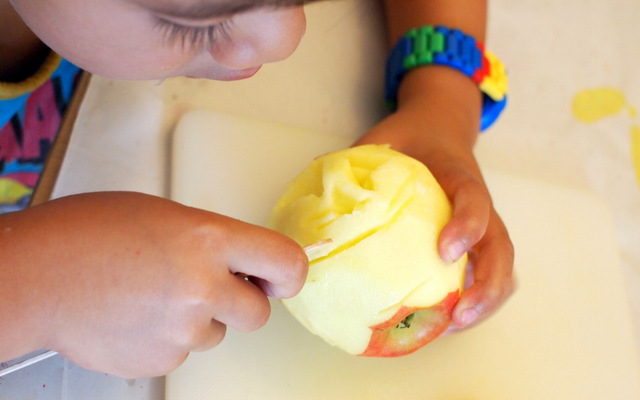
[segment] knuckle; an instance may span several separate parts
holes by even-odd
[[[184,352],[177,355],[170,360],[157,371],[154,375],[162,376],[167,374],[181,366],[187,358],[189,353],[188,352]]]
[[[302,288],[305,282],[308,273],[309,261],[307,256],[305,252],[298,246],[290,267],[287,271],[288,273],[285,279],[292,284],[292,293],[289,294],[292,296],[298,293]]]
[[[195,324],[185,324],[175,332],[175,342],[178,347],[182,349],[189,350],[197,347],[203,341],[204,337],[203,329]]]
[[[267,300],[266,305],[266,306],[259,315],[257,315],[255,319],[255,323],[250,329],[250,331],[254,331],[259,329],[263,327],[267,322],[269,318],[271,313],[271,309],[269,304]]]
[[[302,288],[307,278],[307,274],[309,271],[309,259],[302,249],[298,249],[292,259],[292,261],[288,267],[284,271],[283,281],[288,289],[281,294],[285,298],[295,296]]]
[[[483,301],[488,309],[495,309],[499,307],[507,299],[511,296],[515,289],[515,282],[513,276],[509,275],[510,276],[506,276],[494,285],[486,290]]]
[[[481,181],[477,179],[470,179],[469,183],[470,183],[469,187],[471,191],[473,191],[475,195],[476,196],[480,196],[488,201],[489,201],[490,197],[490,194],[488,189],[486,185]]]
[[[281,264],[278,272],[279,276],[278,281],[279,287],[275,288],[276,293],[273,294],[279,298],[289,298],[295,296],[302,288],[306,280],[309,266],[309,261],[307,256],[303,249],[296,243],[291,241],[292,245],[288,246],[287,252]]]
[[[189,279],[184,285],[182,289],[185,312],[194,315],[209,315],[214,305],[225,304],[224,292],[216,288],[216,285],[212,281],[213,277],[203,276],[194,276],[193,279]]]
[[[492,288],[486,291],[483,297],[482,301],[485,309],[492,310],[496,308],[499,304],[501,300],[502,296],[502,292],[501,288]]]
[[[220,344],[224,339],[226,335],[226,325],[218,321],[211,320],[211,332],[208,336],[206,340],[203,340],[200,344],[195,350],[207,350],[212,348]]]
[[[209,323],[198,323],[184,325],[175,335],[175,342],[177,347],[186,351],[197,351],[206,350],[216,346],[221,343],[226,335],[226,325],[218,321],[210,320]]]
[[[505,281],[504,285],[503,294],[503,298],[505,299],[511,296],[515,291],[517,287],[517,282],[514,276],[510,275]]]

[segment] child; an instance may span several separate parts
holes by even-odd
[[[294,296],[303,286],[308,265],[305,254],[295,242],[272,231],[208,212],[189,208],[161,198],[135,193],[88,193],[58,199],[21,211],[0,215],[0,296],[0,361],[42,348],[52,349],[84,367],[127,377],[163,375],[181,364],[191,351],[205,350],[219,344],[227,326],[244,331],[256,330],[266,322],[270,311],[267,296],[278,298]],[[0,0],[0,38],[7,20],[23,26],[23,41],[34,46],[18,46],[11,58],[42,54],[41,42],[84,70],[118,79],[159,79],[180,75],[221,80],[244,79],[256,74],[262,64],[281,60],[293,53],[305,30],[305,19],[301,0]],[[454,260],[469,250],[474,269],[472,285],[464,292],[452,315],[456,328],[470,327],[493,313],[512,291],[513,250],[505,227],[494,209],[472,151],[480,127],[482,96],[477,84],[453,67],[431,66],[412,69],[403,76],[396,92],[397,110],[360,138],[359,143],[390,143],[392,147],[426,163],[454,203],[454,217],[439,236],[439,251],[444,260]],[[389,0],[385,3],[392,46],[408,29],[428,25],[445,25],[483,41],[487,8],[484,0]],[[21,76],[21,66],[9,65],[0,53],[0,66]],[[12,19],[14,9],[22,19]]]

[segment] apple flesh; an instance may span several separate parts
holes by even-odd
[[[451,323],[450,315],[459,297],[464,278],[466,256],[449,265],[440,258],[437,248],[438,234],[451,217],[451,206],[443,190],[423,164],[386,146],[366,145],[328,154],[314,160],[287,188],[274,207],[268,226],[291,237],[303,246],[331,238],[329,243],[314,251],[305,285],[297,296],[282,301],[284,305],[307,329],[350,354],[366,356],[389,357],[409,354],[438,337]]]

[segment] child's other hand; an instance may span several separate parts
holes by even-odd
[[[493,206],[490,196],[473,153],[473,149],[479,126],[479,115],[470,115],[468,110],[479,110],[479,90],[464,80],[460,90],[452,90],[453,84],[445,81],[448,76],[443,75],[430,84],[427,89],[411,92],[400,108],[364,135],[356,144],[374,143],[389,144],[395,149],[422,161],[430,170],[443,188],[453,205],[453,217],[441,232],[438,245],[442,259],[449,261],[459,258],[464,252],[469,252],[471,283],[464,291],[453,313],[454,330],[467,328],[490,316],[511,294],[514,288],[513,272],[514,250],[506,228]],[[458,80],[457,71],[434,71],[451,75],[453,80]],[[474,95],[478,95],[478,104],[467,103]],[[420,74],[414,74],[411,79],[420,79]],[[434,74],[430,69],[424,69],[427,74]],[[465,90],[469,93],[465,98]]]
[[[78,195],[52,201],[25,211],[12,224],[11,234],[22,235],[22,248],[11,250],[12,254],[21,254],[21,279],[26,291],[33,291],[31,309],[46,311],[32,326],[41,330],[38,344],[57,351],[81,366],[125,377],[155,376],[165,374],[180,365],[191,351],[206,350],[220,343],[228,326],[240,331],[251,331],[260,328],[267,320],[271,310],[267,296],[282,298],[293,296],[301,289],[306,277],[308,263],[305,253],[295,242],[275,232],[216,214],[183,206],[164,199],[136,193],[113,192]]]
[[[514,289],[514,283],[512,275],[514,256],[514,250],[505,225],[494,208],[488,191],[476,163],[470,156],[467,160],[468,164],[452,156],[449,162],[433,163],[432,168],[434,175],[452,201],[454,214],[450,222],[443,228],[438,243],[440,255],[444,260],[451,261],[460,257],[464,252],[468,252],[469,260],[467,275],[467,286],[453,312],[453,331],[470,327],[490,316],[510,296]]]

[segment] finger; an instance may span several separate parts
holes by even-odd
[[[469,179],[456,190],[452,198],[453,212],[451,220],[445,225],[440,234],[438,243],[439,253],[443,260],[449,262],[453,262],[457,260],[474,246],[485,234],[489,220],[491,211],[491,200],[485,186],[479,182]]]
[[[173,321],[178,321],[169,332],[169,342],[175,345],[175,351],[179,353],[188,353],[192,351],[201,351],[209,349],[221,343],[225,337],[227,326],[222,322],[212,319],[210,315],[202,315],[200,312],[189,315],[187,312]],[[167,352],[163,354],[168,356],[172,355],[170,346],[167,346]],[[181,321],[180,317],[185,317]]]
[[[264,292],[258,287],[242,276],[238,276],[229,274],[222,284],[223,289],[218,291],[212,295],[210,301],[212,305],[212,318],[217,321],[240,331],[247,332],[256,330],[263,326],[268,320],[270,313],[270,306],[269,301]]]
[[[466,328],[476,324],[488,317],[511,295],[515,286],[513,275],[514,250],[506,229],[497,214],[493,211],[489,227],[485,236],[470,253],[471,262],[473,266],[473,282],[470,287],[465,290],[455,308],[452,317],[454,324],[459,328]]]
[[[264,291],[267,295],[277,298],[283,298],[292,297],[300,291],[306,279],[308,268],[308,259],[301,246],[291,239],[277,232],[257,226],[243,223],[242,232],[233,235],[233,242],[229,246],[230,251],[227,255],[227,262],[232,273],[240,273],[257,278],[256,282]]]
[[[224,338],[226,334],[226,325],[221,322],[214,319],[211,319],[207,328],[203,333],[203,336],[191,350],[192,351],[205,351],[210,349],[220,344]]]

